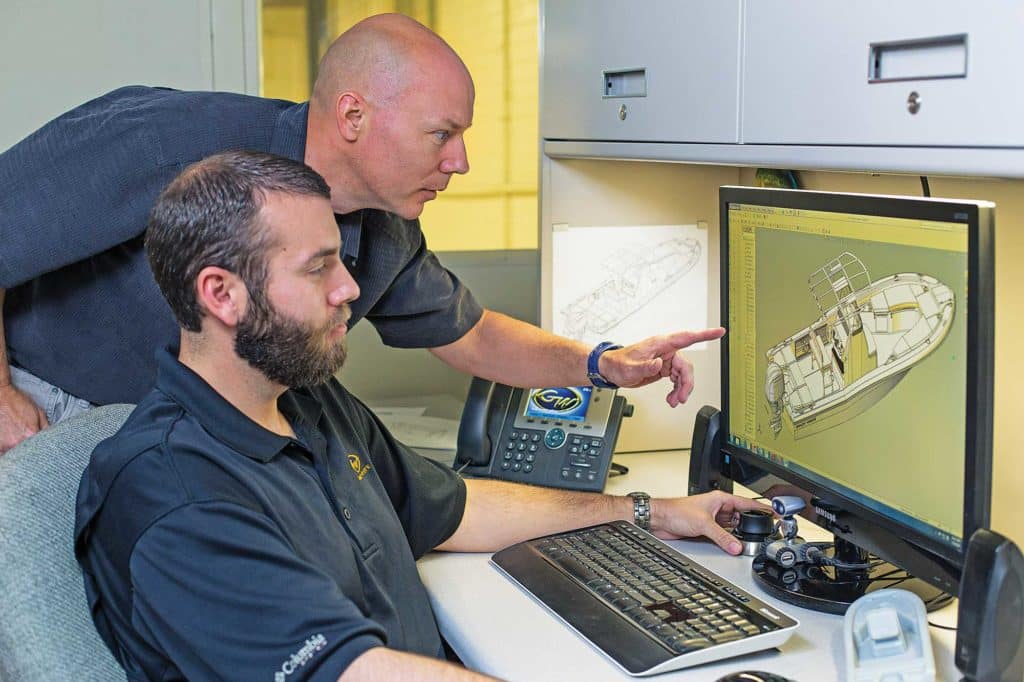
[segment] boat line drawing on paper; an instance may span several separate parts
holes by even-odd
[[[873,282],[861,259],[849,252],[844,252],[808,277],[808,287],[821,315],[816,321],[767,350],[765,393],[770,427],[776,437],[783,428],[784,414],[797,439],[831,428],[856,416],[884,398],[913,368],[941,344],[952,326],[956,300],[950,287],[928,274],[909,272],[893,274]]]
[[[603,261],[599,269],[608,275],[602,282],[564,307],[560,312],[564,321],[564,334],[571,339],[584,340],[590,335],[601,336],[646,306],[660,293],[688,274],[700,260],[702,251],[701,243],[693,237],[677,237],[661,241],[655,245],[633,245],[616,251]]]

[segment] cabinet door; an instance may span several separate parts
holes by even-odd
[[[814,0],[790,0],[786,3],[748,2],[744,10],[742,141],[748,143],[844,145],[1017,146],[1024,144],[1024,98],[1019,71],[1024,63],[1024,5],[1017,0],[966,2],[962,0],[863,0],[843,3]]]
[[[542,9],[541,94],[540,126],[542,138],[623,141],[738,142],[739,0],[651,0],[643,2],[624,0],[545,0]]]

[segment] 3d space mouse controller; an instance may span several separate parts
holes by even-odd
[[[732,533],[742,544],[742,554],[748,556],[755,556],[760,552],[764,544],[780,537],[776,531],[774,518],[770,513],[757,510],[741,512],[739,521]]]

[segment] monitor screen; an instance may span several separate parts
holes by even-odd
[[[807,497],[814,517],[836,533],[905,568],[909,554],[920,550],[945,564],[924,578],[949,591],[969,532],[987,521],[991,439],[992,273],[992,203],[745,188],[721,188],[723,316],[728,335],[723,347],[723,438],[725,451],[756,474],[764,491],[792,486]]]

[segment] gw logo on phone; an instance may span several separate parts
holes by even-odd
[[[537,391],[531,396],[531,400],[538,408],[551,411],[568,412],[573,410],[582,404],[583,396],[578,389],[570,387],[562,388],[549,388]]]

